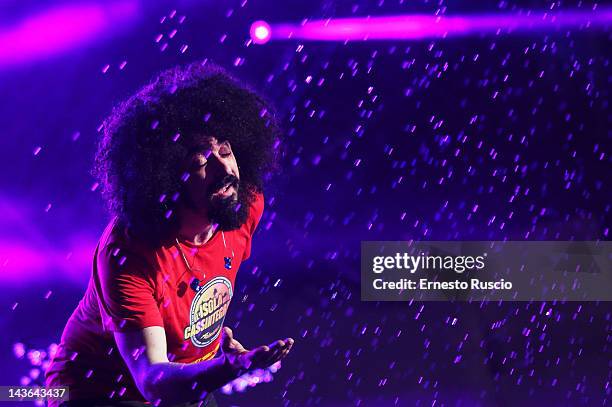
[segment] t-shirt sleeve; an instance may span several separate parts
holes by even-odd
[[[262,193],[258,193],[255,198],[251,205],[249,212],[249,216],[246,223],[247,233],[247,239],[246,243],[243,257],[243,261],[250,257],[251,249],[251,244],[252,238],[259,223],[263,213],[264,207],[264,198]]]
[[[94,275],[101,316],[104,329],[110,331],[126,331],[140,329],[152,326],[163,326],[163,320],[159,311],[155,293],[155,284],[150,266],[142,257],[113,245],[100,245],[97,251],[96,262],[94,269]]]

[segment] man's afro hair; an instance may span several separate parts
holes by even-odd
[[[256,192],[261,192],[265,181],[276,168],[280,141],[280,131],[271,106],[257,93],[233,77],[220,67],[205,61],[177,67],[164,71],[130,98],[116,106],[105,121],[95,160],[94,175],[99,181],[109,210],[132,234],[156,246],[178,232],[179,224],[175,211],[183,190],[181,167],[188,156],[207,137],[213,136],[220,141],[229,141],[238,163],[241,176],[241,190],[248,194],[246,202],[251,203]]]

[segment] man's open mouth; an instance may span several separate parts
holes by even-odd
[[[233,194],[236,190],[234,186],[234,183],[230,182],[216,191],[216,192],[212,194],[216,196],[220,195],[224,197],[231,196],[229,195]]]

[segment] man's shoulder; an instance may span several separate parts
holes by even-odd
[[[249,216],[249,218],[254,219],[258,222],[261,217],[264,210],[265,202],[264,197],[262,192],[256,193],[251,205]]]
[[[250,234],[252,234],[257,226],[262,216],[264,209],[265,203],[264,197],[262,192],[257,192],[253,198],[250,205],[249,209],[249,213],[245,226]]]
[[[128,260],[132,263],[138,263],[142,265],[151,264],[155,257],[156,249],[149,246],[136,238],[130,234],[128,228],[119,221],[117,217],[113,217],[107,225],[100,239],[98,251],[98,257],[117,264],[123,266]]]

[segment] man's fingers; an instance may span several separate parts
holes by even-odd
[[[287,338],[283,340],[278,340],[268,345],[264,345],[253,349],[249,351],[247,356],[248,362],[245,367],[248,369],[267,367],[286,357],[294,344],[294,340],[291,338]]]
[[[260,352],[253,360],[254,367],[266,367],[271,365],[277,359],[281,352],[281,348],[279,348],[277,343],[270,345],[275,347],[274,348],[266,346],[267,350],[266,352]]]
[[[286,339],[285,340],[285,345],[286,343],[285,349],[291,349],[294,343],[294,340],[292,338],[288,338]]]
[[[229,338],[229,339],[233,339],[233,332],[230,328],[225,326],[224,328],[223,326],[223,334]]]
[[[240,356],[242,360],[242,364],[244,368],[249,369],[257,365],[262,358],[269,352],[269,348],[266,346],[261,346],[248,351],[244,351]]]
[[[271,355],[270,360],[272,360],[277,359],[280,354],[291,345],[287,340],[283,341],[284,340],[278,340],[271,345],[271,350],[272,348],[275,352]]]
[[[244,347],[239,341],[235,339],[233,335],[233,331],[228,327],[223,327],[222,332],[221,344],[223,349],[235,351],[239,352],[243,352],[248,351]]]
[[[222,331],[221,340],[221,348],[225,350],[226,349],[231,349],[231,345],[233,340],[233,334],[230,328],[226,327],[223,327]]]
[[[289,352],[285,350],[277,352],[272,358],[270,358],[267,362],[267,366],[270,366],[276,363],[284,358],[288,353]]]
[[[290,348],[287,348],[283,350],[280,355],[279,360],[285,358],[289,353],[290,352]]]
[[[287,338],[283,340],[279,340],[273,343],[276,345],[281,349],[289,348],[293,346],[294,340],[291,338]]]
[[[275,345],[279,346],[266,362],[267,365],[269,366],[273,364],[287,356],[292,347],[294,342],[292,338],[288,338],[284,341],[277,341]]]
[[[279,356],[278,355],[278,360],[280,360],[286,357],[289,353],[292,347],[294,342],[293,339],[289,338],[286,340],[286,344],[285,348],[282,349]]]
[[[272,349],[277,349],[282,348],[285,346],[285,342],[281,340],[278,340],[269,345],[269,347]]]
[[[270,351],[270,349],[268,346],[264,345],[262,346],[261,346],[252,350],[253,354],[256,355],[263,355]]]
[[[267,351],[257,355],[255,363],[261,366],[268,366],[271,360],[273,360],[283,348],[284,342],[279,340],[280,341],[276,341],[265,347]],[[259,348],[264,348],[263,346]]]
[[[267,362],[268,364],[272,364],[279,356],[282,352],[284,348],[277,348],[270,356],[270,357]]]
[[[270,348],[269,347],[264,345],[254,349],[250,352],[251,356],[250,359],[252,363],[257,364],[261,363],[261,361],[266,360],[270,352]]]
[[[267,361],[270,365],[281,359],[286,356],[290,349],[292,348],[294,341],[292,338],[287,338],[284,340],[279,340],[275,342],[270,346],[272,350],[274,346],[275,351],[274,352]]]
[[[228,327],[223,327],[222,331],[222,349],[226,352],[230,352],[238,356],[241,364],[245,369],[251,370],[257,368],[267,367],[286,357],[295,341],[291,338],[280,339],[268,345],[263,345],[251,350],[246,350],[238,341],[234,339],[232,330]]]

